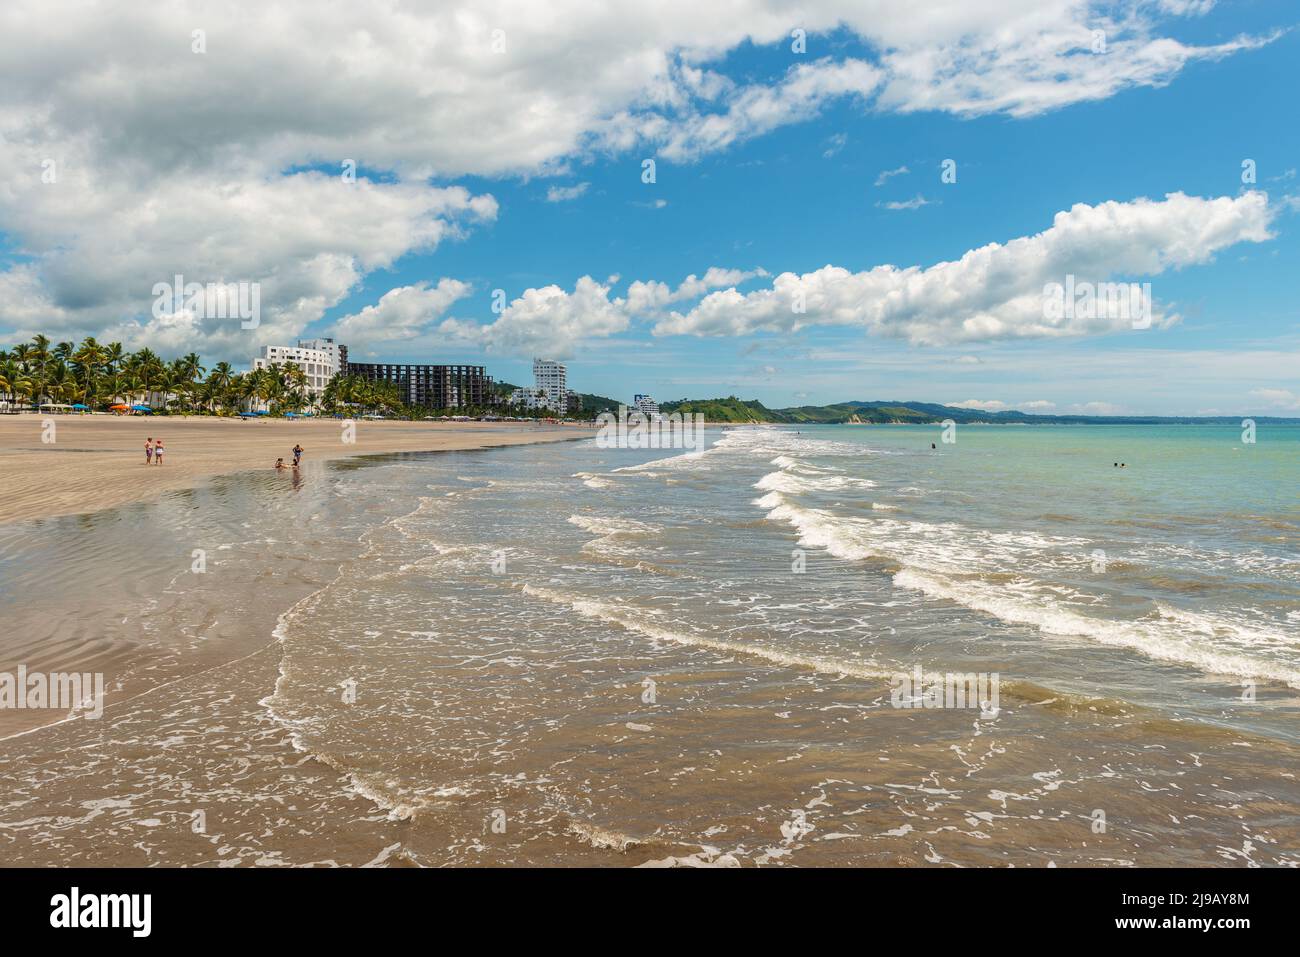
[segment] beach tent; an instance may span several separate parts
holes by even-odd
[[[80,403],[75,403],[70,407],[76,410],[87,410],[88,406],[84,404]]]
[[[144,405],[135,405],[131,407],[132,411],[145,413],[148,414],[153,413],[151,407]]]
[[[258,417],[258,413],[248,412],[243,412],[239,413],[239,418],[253,418]]]

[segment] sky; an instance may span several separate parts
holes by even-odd
[[[9,0],[0,11],[0,345],[86,337],[246,366],[263,345],[329,335],[348,345],[354,360],[484,364],[496,379],[529,384],[533,355],[566,361],[571,388],[621,399],[738,396],[775,407],[873,399],[934,401],[979,408],[1102,414],[1300,415],[1300,314],[1294,294],[1300,225],[1300,10],[1284,2],[1022,0],[646,3],[491,0],[471,4],[178,2],[166,5]],[[159,305],[156,283],[255,283],[261,301],[257,327],[183,304]],[[1050,290],[1067,283],[1149,283],[1146,321],[1110,309],[1050,311]]]

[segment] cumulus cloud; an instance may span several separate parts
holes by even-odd
[[[671,303],[695,298],[716,289],[738,285],[750,279],[769,275],[763,269],[745,270],[711,267],[701,276],[691,274],[675,287],[659,281],[632,281],[624,297],[610,297],[617,275],[602,283],[589,276],[581,277],[570,292],[557,285],[528,289],[508,304],[496,320],[485,324],[450,318],[439,326],[440,333],[458,341],[481,347],[490,352],[520,355],[544,354],[558,358],[571,358],[580,343],[625,332],[636,318],[660,316]]]
[[[365,307],[359,312],[344,317],[335,324],[334,333],[341,341],[362,346],[383,342],[415,338],[425,331],[431,323],[445,314],[452,304],[468,295],[472,288],[467,283],[445,277],[434,287],[430,288],[427,282],[395,288],[384,294],[377,304]]]
[[[627,311],[609,298],[610,286],[583,275],[570,293],[557,285],[529,289],[509,304],[495,321],[486,325],[452,319],[444,321],[439,328],[440,332],[454,339],[483,347],[488,352],[522,355],[546,355],[558,359],[571,358],[578,343],[586,339],[606,337],[624,331],[629,323]]]
[[[965,401],[951,402],[947,403],[950,407],[993,412],[1003,411],[1013,407],[1004,402],[999,400],[982,400],[970,399]]]
[[[1095,206],[1080,204],[1056,214],[1052,225],[1041,233],[971,250],[958,259],[929,267],[882,265],[860,273],[830,265],[803,275],[787,272],[776,276],[770,287],[742,294],[733,288],[711,293],[686,313],[673,312],[655,325],[657,335],[729,336],[761,332],[792,332],[811,325],[860,326],[872,333],[922,345],[1095,334],[1131,327],[1131,319],[1102,311],[1050,316],[1044,308],[1044,286],[1073,274],[1079,281],[1107,281],[1114,277],[1151,276],[1209,260],[1217,251],[1240,242],[1268,241],[1274,212],[1262,192],[1247,192],[1238,196],[1207,199],[1173,193],[1160,200],[1109,201]],[[1156,315],[1162,325],[1174,322],[1176,315]]]
[[[268,179],[227,182],[183,172],[153,183],[145,197],[139,183],[96,176],[92,170],[71,168],[53,185],[21,177],[0,195],[0,209],[10,230],[26,239],[33,258],[0,274],[0,327],[12,329],[18,339],[39,332],[61,339],[91,334],[136,348],[199,350],[206,356],[247,361],[261,343],[287,340],[342,300],[369,272],[390,266],[409,252],[434,250],[438,244],[496,216],[496,200],[458,187],[443,188],[411,183],[345,182],[311,170]],[[256,329],[243,329],[240,322],[186,314],[153,316],[153,286],[179,275],[188,283],[257,283],[263,311]]]
[[[366,275],[413,251],[427,250],[496,215],[493,198],[430,184],[453,176],[556,175],[599,154],[639,151],[688,162],[849,101],[864,110],[1026,116],[1133,87],[1167,84],[1192,60],[1219,58],[1267,41],[1247,36],[1212,46],[1191,46],[1162,36],[1164,18],[1203,13],[1209,0],[1163,0],[1163,8],[1138,0],[1001,0],[996,11],[972,4],[880,0],[850,8],[830,0],[742,0],[718,6],[683,0],[564,5],[512,0],[433,4],[367,0],[346,3],[177,0],[164,6],[82,0],[12,0],[0,6],[0,167],[0,223],[21,261],[0,274],[0,329],[21,336],[40,322],[57,334],[95,333],[162,348],[176,342],[227,358],[249,355],[249,342],[193,316],[149,318],[148,288],[177,271],[196,281],[259,281],[265,312],[260,342],[293,335],[337,303]],[[748,43],[787,51],[793,23],[809,31],[809,53],[773,72],[740,81],[726,75],[728,54]],[[829,50],[823,38],[843,30],[858,40],[850,55]],[[1093,28],[1105,29],[1108,54],[1093,54]],[[354,165],[361,170],[348,193],[338,172]],[[202,52],[195,51],[194,30],[203,30]],[[40,181],[49,162],[58,180]]]

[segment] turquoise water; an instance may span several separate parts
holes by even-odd
[[[800,430],[804,436],[835,443],[836,448],[786,461],[766,479],[776,491],[762,502],[809,540],[841,558],[875,558],[895,563],[894,583],[1053,635],[1077,637],[1210,674],[1300,685],[1300,427],[1267,427],[1248,445],[1237,428],[1177,426],[1159,428],[1115,426],[1046,428],[963,426],[948,445],[930,427]],[[874,483],[870,495],[837,495],[819,476],[867,477]],[[874,508],[870,517],[859,514],[867,496]]]

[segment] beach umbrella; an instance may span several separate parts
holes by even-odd
[[[151,407],[144,405],[135,405],[131,407],[133,411],[151,413],[152,411]]]

